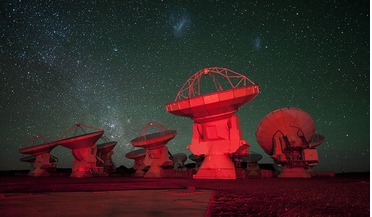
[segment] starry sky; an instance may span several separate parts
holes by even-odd
[[[171,153],[183,152],[190,155],[186,147],[191,141],[192,120],[172,115],[166,112],[165,104],[174,100],[179,89],[191,75],[203,68],[216,66],[225,67],[245,75],[260,86],[261,92],[256,99],[240,108],[238,112],[244,137],[251,145],[251,152],[262,154],[264,163],[272,162],[255,140],[256,127],[261,119],[273,110],[284,107],[296,107],[306,111],[313,117],[317,131],[326,137],[326,141],[317,148],[320,162],[313,170],[318,171],[352,172],[369,171],[370,161],[370,69],[369,0],[265,1],[229,1],[215,0],[203,1],[147,0],[110,1],[80,0],[53,1],[43,0],[5,0],[0,2],[0,110],[0,151],[0,170],[27,169],[31,166],[18,160],[23,156],[17,150],[28,146],[33,135],[47,135],[51,140],[59,137],[76,123],[102,128],[109,139],[118,143],[114,150],[113,160],[117,166],[124,165],[130,168],[134,162],[125,158],[125,154],[133,149],[130,142],[149,121],[156,121],[173,130],[177,130],[178,135],[167,144]],[[57,146],[51,153],[59,158],[58,167],[71,167],[72,156],[70,150]]]

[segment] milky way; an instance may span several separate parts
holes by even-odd
[[[30,1],[1,1],[0,38],[1,137],[0,170],[27,169],[29,165],[19,161],[18,149],[27,145],[33,135],[48,135],[52,138],[57,138],[78,122],[106,130],[105,135],[112,140],[118,141],[113,159],[116,165],[132,166],[132,161],[123,156],[133,148],[128,141],[134,138],[147,122],[156,121],[171,129],[178,130],[178,135],[167,145],[172,153],[183,152],[190,154],[186,147],[191,141],[191,120],[171,115],[165,111],[165,104],[174,100],[178,91],[189,76],[203,68],[217,66],[231,69],[245,75],[260,85],[261,93],[254,101],[242,107],[238,112],[244,137],[251,145],[251,151],[262,154],[264,163],[272,161],[258,145],[254,134],[259,121],[270,112],[281,107],[297,107],[308,112],[314,119],[317,131],[326,136],[326,142],[318,147],[320,164],[314,169],[320,171],[369,171],[369,149],[370,145],[369,126],[369,71],[369,1],[320,1],[316,3],[281,1],[199,1],[195,3],[188,1]],[[58,167],[71,167],[72,156],[69,150],[57,146],[51,153],[59,158]]]

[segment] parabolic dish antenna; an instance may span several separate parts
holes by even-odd
[[[112,159],[112,155],[114,154],[113,150],[115,147],[117,143],[116,141],[109,141],[108,137],[102,136],[101,139],[104,140],[104,143],[97,145],[97,165],[98,167],[102,167],[104,168],[104,172],[108,174],[110,173],[114,173],[116,170],[116,168],[113,163]]]
[[[258,160],[259,162],[262,158],[262,155],[256,153],[252,153],[248,156],[246,156],[242,158],[242,161],[247,163],[247,168],[245,176],[249,178],[256,178],[261,177],[261,170],[258,164]]]
[[[146,155],[146,150],[142,148],[140,149],[134,150],[130,152],[125,155],[127,159],[132,159],[135,161],[134,164],[133,169],[137,170],[136,171],[134,175],[136,177],[142,177],[147,173],[144,171],[147,166],[144,164],[144,160]]]
[[[188,156],[190,160],[197,162],[202,162],[204,159],[204,155],[199,155],[199,156],[192,154],[191,154]]]
[[[195,162],[195,170],[197,171],[200,167],[202,163],[204,160],[205,156],[203,155],[199,155],[199,156],[192,154],[191,154],[187,157],[191,160]]]
[[[35,156],[31,155],[30,156],[22,157],[20,160],[20,161],[25,162],[34,162],[36,158]]]
[[[309,171],[310,167],[314,166],[318,161],[317,151],[313,148],[324,141],[324,137],[320,135],[316,135],[314,122],[310,115],[301,109],[295,108],[281,108],[270,113],[261,120],[257,128],[256,134],[256,138],[259,144],[267,154],[271,155],[275,162],[284,166],[283,170],[279,176],[279,177],[292,178],[309,178],[310,176]]]
[[[58,143],[58,145],[60,145],[69,149],[75,150],[76,149],[84,148],[88,147],[92,145],[103,135],[104,131],[102,130],[103,131],[99,131],[71,137],[57,141]]]
[[[20,154],[28,154],[32,155],[36,159],[33,161],[27,161],[32,164],[32,168],[29,173],[30,176],[49,176],[47,169],[56,167],[56,165],[51,163],[51,157],[50,153],[58,144],[55,142],[45,142],[46,137],[45,136],[41,136],[37,135],[39,136],[33,136],[32,138],[32,142],[30,146],[25,148],[19,149]],[[36,145],[37,141],[43,141],[43,143],[41,144],[37,144]]]
[[[185,166],[184,162],[185,163],[187,159],[187,155],[183,153],[177,153],[172,155],[173,164],[173,168],[176,169],[181,169],[185,167]]]
[[[174,164],[169,158],[168,153],[168,149],[166,146],[167,143],[176,136],[176,130],[169,130],[162,125],[158,123],[154,122],[149,122],[151,123],[146,124],[140,133],[138,137],[130,141],[133,146],[142,148],[146,149],[146,156],[144,160],[144,164],[151,167],[147,173],[146,173],[145,177],[149,177],[160,178],[165,176],[165,173],[162,167],[168,166]],[[152,126],[159,128],[159,132],[148,134],[147,133],[148,128]]]
[[[133,146],[148,149],[155,149],[164,146],[171,140],[176,136],[177,132],[174,130],[169,130],[167,129],[163,126],[155,122],[150,122],[150,123],[146,125],[142,131],[140,132],[139,137],[136,138],[130,141],[130,142]],[[150,134],[146,134],[148,126],[149,127],[151,126],[156,126],[158,127],[160,131],[158,132],[152,133]]]
[[[256,138],[258,142],[265,152],[270,155],[273,153],[273,137],[274,137],[281,133],[285,135],[294,136],[303,136],[309,142],[315,133],[315,124],[313,120],[309,114],[300,109],[294,108],[281,108],[270,113],[261,120],[257,128],[256,134]]]
[[[117,143],[116,141],[110,141],[112,142],[108,142],[97,145],[97,152],[100,153],[105,154],[111,152],[115,147]]]
[[[251,101],[259,94],[259,86],[244,76],[226,68],[213,67],[211,68],[205,68],[199,71],[189,78],[177,94],[175,101],[170,103],[166,104],[166,111],[178,116],[184,116],[197,120],[219,116],[237,112],[238,108]],[[200,81],[202,76],[209,75],[215,86],[216,92],[201,95]],[[222,86],[217,77],[224,79],[226,79],[231,89],[223,90]]]
[[[252,153],[248,156],[245,156],[242,158],[243,162],[257,162],[261,160],[262,159],[262,155],[256,153]]]
[[[81,124],[76,124],[69,129],[66,133],[61,136],[57,143],[62,146],[71,149],[74,157],[73,166],[72,170],[71,177],[90,177],[94,173],[103,173],[103,167],[96,167],[96,159],[97,147],[96,143],[100,137],[104,134],[104,130],[97,128],[92,127]],[[85,128],[97,131],[95,132],[87,133],[84,129]],[[79,128],[83,134],[77,136]],[[72,136],[68,137],[73,131]]]
[[[313,147],[311,148],[318,146],[324,142],[325,138],[324,136],[318,133],[315,133],[309,142],[310,147]]]
[[[36,158],[35,156],[31,155],[29,156],[23,157],[19,160],[23,162],[28,162],[30,163],[35,162]],[[53,163],[58,162],[58,158],[56,156],[52,155],[51,155],[50,159],[50,163]]]
[[[23,148],[18,151],[22,154],[41,155],[39,154],[50,153],[58,144],[56,142],[48,142],[50,143],[46,143],[29,147]]]
[[[248,147],[248,143],[243,139],[240,127],[240,122],[238,116],[233,114],[242,106],[252,101],[259,93],[259,86],[243,75],[226,68],[214,67],[209,68],[205,68],[197,72],[186,81],[179,91],[174,101],[166,104],[166,111],[174,115],[188,117],[194,120],[193,128],[192,143],[188,147],[193,154],[198,155],[205,155],[205,159],[194,178],[199,179],[236,179],[235,167],[229,155],[236,152],[242,146]],[[214,90],[210,93],[202,94],[201,89],[201,78],[204,76],[209,76],[213,82]],[[219,83],[222,79],[225,83]]]
[[[130,152],[129,151],[126,155],[125,154],[126,158],[131,159],[135,159],[140,157],[144,157],[146,154],[146,150],[141,148],[141,149],[134,150]]]

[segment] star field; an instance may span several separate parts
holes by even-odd
[[[262,154],[265,162],[272,162],[258,144],[254,135],[259,121],[271,111],[284,107],[295,107],[305,110],[313,117],[317,131],[326,137],[326,142],[317,148],[320,162],[313,170],[343,172],[369,171],[370,147],[369,122],[370,116],[369,1],[320,1],[315,2],[269,1],[222,1],[218,0],[202,1],[41,1],[7,0],[0,3],[0,80],[1,137],[0,170],[29,169],[29,164],[20,162],[19,148],[27,146],[27,142],[34,135],[43,134],[57,139],[74,124],[80,123],[104,129],[106,137],[118,142],[113,159],[115,164],[130,167],[133,163],[124,156],[133,149],[129,141],[135,138],[146,123],[155,121],[177,131],[178,135],[167,144],[171,153],[183,152],[190,155],[186,147],[191,141],[191,130],[192,120],[171,115],[165,111],[165,104],[174,100],[179,89],[190,76],[202,68],[216,66],[225,67],[243,74],[260,85],[261,93],[254,101],[242,107],[238,112],[244,137],[251,145],[250,151]],[[58,167],[71,167],[72,156],[69,150],[58,146],[51,153],[59,158]]]

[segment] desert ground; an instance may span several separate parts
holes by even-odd
[[[370,216],[370,186],[369,173],[361,174],[341,174],[334,177],[316,177],[308,179],[292,179],[270,178],[224,180],[210,180],[186,178],[138,178],[122,176],[108,177],[72,178],[64,176],[44,177],[10,176],[0,176],[0,208],[1,216],[33,216],[40,212],[40,206],[48,209],[52,203],[51,197],[55,201],[62,197],[69,197],[83,201],[88,199],[86,194],[103,195],[98,197],[103,199],[91,203],[101,205],[95,207],[95,215],[88,212],[82,212],[74,209],[74,216],[97,216],[110,210],[109,216],[162,216],[175,213],[179,216]],[[66,216],[67,209],[70,204],[53,205],[55,212],[52,216]],[[33,206],[33,201],[39,200],[43,201],[39,207]],[[120,203],[124,205],[116,205],[120,210],[111,205]],[[47,197],[37,197],[46,194],[50,195]],[[120,200],[120,195],[127,199]],[[124,204],[131,203],[129,207]]]

